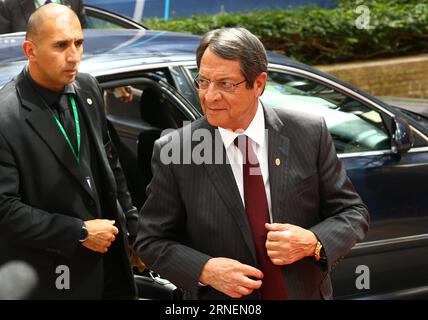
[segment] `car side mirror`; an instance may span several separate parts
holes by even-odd
[[[391,130],[392,134],[391,143],[391,149],[393,153],[397,154],[401,154],[407,152],[414,144],[415,140],[413,132],[405,119],[398,117],[393,117],[391,120]]]

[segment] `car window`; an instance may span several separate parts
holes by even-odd
[[[192,83],[188,81],[188,76],[192,77],[192,80],[197,74],[197,68],[188,69],[189,75],[181,68],[170,68],[171,76],[173,80],[173,84],[182,95],[202,114],[202,109],[200,103],[198,94],[194,87]]]
[[[86,28],[93,29],[140,29],[144,31],[145,27],[129,18],[113,12],[99,8],[91,6],[85,5],[85,10],[87,18],[87,23]]]
[[[87,19],[87,23],[86,28],[91,29],[124,29],[123,27],[113,22],[107,21],[101,18],[90,16],[88,14]]]
[[[264,104],[270,107],[291,109],[318,115],[323,116],[333,138],[336,149],[338,153],[349,153],[390,149],[390,139],[380,114],[362,103],[338,91],[323,84],[310,79],[295,75],[277,71],[269,71],[266,87],[261,99]]]

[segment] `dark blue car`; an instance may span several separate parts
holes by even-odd
[[[332,136],[339,156],[342,160],[353,183],[367,205],[371,215],[371,228],[364,242],[357,244],[333,272],[334,293],[336,298],[428,298],[428,114],[419,113],[387,104],[329,75],[280,55],[270,54],[268,82],[262,100],[268,107],[287,108],[322,115],[326,121]],[[145,189],[151,178],[150,161],[153,143],[164,129],[181,127],[184,121],[192,121],[203,115],[192,82],[197,73],[194,51],[200,39],[196,36],[156,31],[149,31],[138,25],[131,26],[119,18],[123,26],[137,30],[85,30],[84,56],[80,70],[96,76],[103,88],[105,105],[113,137],[117,145],[133,199],[139,207],[145,200]],[[21,71],[25,64],[25,58],[21,52],[22,34],[0,35],[0,87]],[[125,87],[133,93],[133,100],[125,104],[121,99],[121,92],[117,87]],[[106,19],[114,22],[115,17],[108,14],[104,17],[102,12],[95,12],[99,21]]]

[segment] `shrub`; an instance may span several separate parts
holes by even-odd
[[[195,16],[191,18],[184,18],[165,21],[161,19],[150,19],[143,22],[146,26],[153,29],[175,31],[201,35],[208,31],[216,28],[241,26],[248,29],[260,38],[268,50],[284,54],[306,63],[314,64],[361,60],[410,54],[428,52],[428,1],[402,0],[366,0],[362,1],[340,0],[336,9],[327,9],[316,7],[302,7],[292,10],[257,11],[245,13],[224,13],[208,16]],[[364,24],[364,11],[355,10],[360,4],[366,6],[369,10],[369,19],[368,28],[361,28]],[[359,10],[367,10],[364,6]]]

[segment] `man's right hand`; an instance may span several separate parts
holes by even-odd
[[[86,241],[82,242],[82,245],[91,250],[98,252],[103,253],[107,252],[108,248],[115,239],[115,237],[118,233],[118,229],[114,226],[115,222],[114,220],[100,219],[91,220],[85,221],[85,225],[87,229],[88,233],[88,237]]]
[[[241,298],[242,296],[251,294],[255,289],[259,289],[262,284],[263,273],[259,270],[251,266],[239,262],[239,261],[227,258],[211,258],[204,266],[201,273],[200,279],[199,279],[202,284],[211,286],[217,290],[233,298]],[[260,279],[256,280],[250,278]]]

